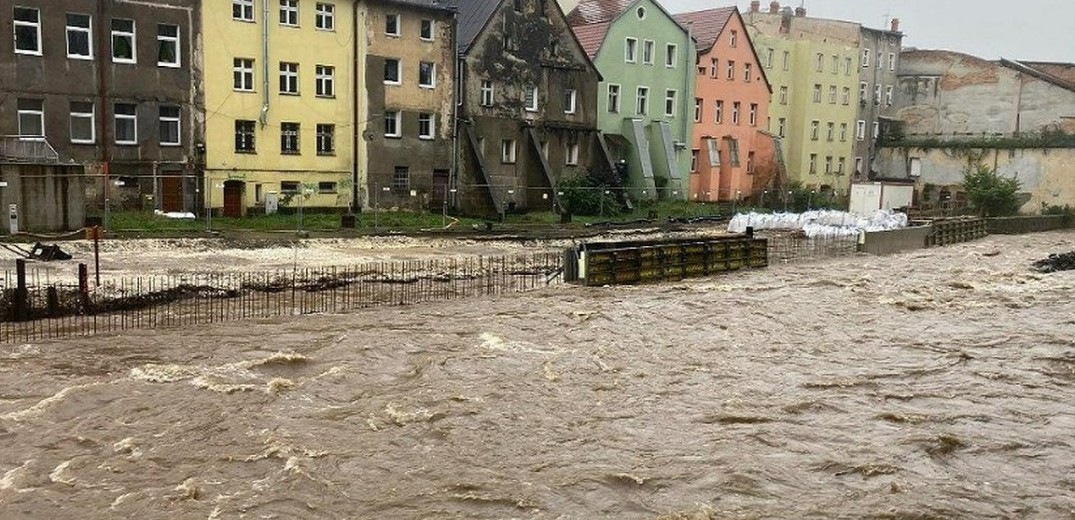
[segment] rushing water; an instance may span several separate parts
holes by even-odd
[[[880,519],[1075,518],[1075,400],[1075,272],[1036,274],[1027,266],[1048,253],[1075,250],[1075,233],[990,238],[976,243],[882,258],[861,257],[657,286],[622,288],[562,288],[515,297],[372,310],[349,315],[296,317],[0,348],[0,519],[176,518],[557,519],[875,518]]]

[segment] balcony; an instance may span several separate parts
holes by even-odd
[[[38,163],[59,163],[59,154],[47,141],[44,137],[17,136],[0,136],[0,161],[9,162]]]

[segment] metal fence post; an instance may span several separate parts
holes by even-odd
[[[26,321],[29,319],[28,296],[28,291],[26,283],[26,261],[23,259],[16,259],[16,290],[14,296],[14,321]]]

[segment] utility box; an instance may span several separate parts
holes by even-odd
[[[9,226],[10,234],[14,235],[19,233],[18,210],[18,205],[14,203],[9,204]]]
[[[271,191],[266,193],[265,200],[265,209],[266,215],[272,215],[277,213],[279,208],[279,196],[277,192]]]
[[[872,182],[870,183],[854,183],[851,187],[849,208],[851,213],[864,216],[872,215],[879,210],[889,210],[911,206],[914,199],[914,184],[883,182]]]

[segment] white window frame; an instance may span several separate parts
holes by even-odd
[[[73,144],[96,144],[96,103],[92,102],[78,102],[87,104],[90,108],[90,112],[76,112],[69,104],[69,130],[70,142]],[[81,139],[75,138],[75,133],[73,128],[75,119],[89,119],[90,136],[89,139]]]
[[[741,101],[734,101],[732,104],[732,125],[739,125],[740,123]]]
[[[243,92],[254,92],[254,59],[248,58],[233,58],[233,90]],[[238,79],[238,85],[236,85],[236,79]]]
[[[678,46],[673,43],[667,43],[666,46],[666,62],[665,64],[666,68],[676,68],[678,63]]]
[[[565,89],[564,94],[564,114],[575,114],[577,111],[577,91],[574,89]]]
[[[875,139],[879,138],[880,134],[880,122],[876,121],[874,121],[872,125],[872,133],[873,139]]]
[[[279,7],[278,11],[279,17],[279,25],[287,27],[299,27],[299,0],[279,0]]]
[[[315,8],[315,29],[325,31],[335,31],[335,4],[323,2],[317,2]]]
[[[866,120],[858,120],[856,123],[856,140],[860,141],[865,139],[866,127]]]
[[[608,113],[618,113],[620,112],[622,96],[622,89],[620,84],[607,84],[607,95]]]
[[[300,95],[299,64],[294,62],[279,62],[279,93],[282,95]]]
[[[160,131],[159,140],[159,144],[166,147],[173,146],[181,146],[182,142],[182,108],[178,105],[159,105],[158,110],[159,122],[160,130],[163,130],[165,124],[174,124],[175,128],[175,133],[177,140],[173,142],[164,140],[164,136],[165,132]],[[164,108],[175,108],[177,116],[164,116]]]
[[[693,121],[696,123],[700,123],[702,119],[703,115],[703,108],[704,100],[701,98],[695,98],[694,103],[694,110]]]
[[[689,172],[697,172],[697,168],[700,151],[699,149],[691,149],[690,167]]]
[[[395,64],[396,74],[396,80],[390,80],[386,78],[384,80],[384,84],[389,85],[402,85],[402,75],[403,71],[402,60],[398,58],[386,58],[385,63],[387,67],[389,62],[394,61],[396,65]]]
[[[787,86],[780,86],[779,91],[779,104],[784,105],[788,105],[788,98],[789,90]]]
[[[565,150],[565,165],[570,166],[577,166],[579,163],[579,149],[580,147],[578,143],[566,143]]]
[[[826,140],[829,142],[833,142],[835,139],[835,122],[829,121],[826,128]]]
[[[824,53],[816,53],[816,62],[815,66],[816,72],[820,73],[824,71]]]
[[[810,139],[813,141],[819,141],[820,124],[820,120],[812,120],[810,128]]]
[[[180,68],[182,60],[181,56],[180,33],[180,26],[173,24],[157,24],[158,32],[157,36],[158,46],[158,57],[157,64],[159,67],[174,68]],[[175,61],[171,62],[161,61],[159,48],[166,44],[170,44],[174,49]],[[176,32],[174,36],[160,34],[163,28],[174,28]]]
[[[13,18],[13,46],[15,55],[16,54],[41,56],[43,53],[43,46],[41,26],[41,14],[39,9],[29,7],[15,6],[14,9],[23,9],[35,13],[36,20],[32,22],[19,20]],[[21,27],[33,27],[36,34],[35,49],[19,49],[17,43],[18,29]]]
[[[116,145],[137,145],[138,141],[137,105],[132,103],[115,103],[113,106],[114,120],[113,125],[114,141]],[[120,141],[120,120],[129,121],[133,129],[133,139]],[[121,105],[135,107],[134,114],[120,114],[119,109]]]
[[[401,112],[396,110],[389,110],[384,112],[384,119],[385,123],[384,136],[391,138],[398,138],[402,136],[402,124]],[[393,127],[391,131],[388,130],[388,122],[392,122]]]
[[[435,89],[437,82],[437,68],[435,62],[429,62],[419,61],[418,81],[419,88],[431,89]],[[429,71],[428,83],[422,77],[423,67],[428,65]]]
[[[778,136],[782,138],[786,136],[786,129],[787,119],[783,117],[778,119]]]
[[[885,102],[886,106],[893,106],[893,86],[888,84],[885,88]]]
[[[731,30],[730,32],[730,36],[729,41],[730,47],[734,48],[737,47],[738,39],[738,31],[736,30]]]
[[[850,87],[843,87],[842,94],[842,104],[846,106],[850,104],[850,94],[851,90]]]
[[[422,140],[433,140],[435,136],[435,114],[431,113],[419,113],[418,120],[418,138]],[[427,125],[425,129],[423,129],[423,125]]]
[[[864,68],[870,68],[870,48],[864,48],[862,54],[861,66]]]
[[[809,156],[809,174],[816,175],[817,173],[817,164],[818,154],[812,152]]]
[[[821,103],[822,99],[822,84],[814,84],[812,99],[814,103]]]
[[[638,41],[636,38],[628,37],[625,40],[625,63],[636,63],[638,60]]]
[[[40,105],[40,109],[25,109],[17,108],[17,120],[20,140],[39,140],[44,139],[45,133],[44,100],[35,98],[32,99],[26,98],[25,99],[38,102]],[[24,116],[32,116],[38,119],[40,130],[40,134],[34,135],[24,133],[22,122]]]
[[[111,33],[111,40],[112,62],[116,63],[133,64],[137,64],[137,32],[136,21],[132,19],[113,18],[110,22]],[[131,46],[131,58],[118,58],[116,55],[116,37],[124,38],[128,38]],[[113,24],[118,21],[128,21],[132,24],[130,32],[116,29]]]
[[[678,92],[674,89],[666,89],[665,106],[664,116],[674,119],[678,103]]]
[[[895,71],[896,69],[896,54],[894,53],[889,53],[889,70],[891,71]]]
[[[748,117],[749,125],[753,127],[757,127],[757,119],[759,107],[758,103],[751,103],[749,106],[749,113]]]
[[[255,22],[254,7],[254,0],[232,0],[233,8],[233,20],[248,22]],[[238,8],[238,16],[236,16],[236,8]]]
[[[863,81],[860,84],[859,95],[860,93],[860,103],[864,103],[868,101],[869,90],[869,86],[867,82]]]
[[[390,13],[386,14],[385,23],[385,34],[389,36],[397,37],[401,36],[401,28],[402,22],[400,15],[397,13]],[[395,20],[395,32],[389,32],[389,20]]]
[[[875,87],[874,92],[874,102],[876,105],[880,105],[882,100],[882,86],[879,82]]]
[[[643,40],[642,57],[642,61],[643,65],[653,65],[655,56],[655,42],[652,40],[647,39]]]
[[[723,124],[723,118],[724,100],[715,100],[714,107],[714,120],[715,124]]]
[[[646,115],[648,112],[648,100],[649,88],[645,86],[639,86],[636,90],[636,115]]]
[[[493,104],[495,90],[494,83],[490,80],[482,80],[480,90],[480,105],[484,107],[491,107]]]
[[[829,85],[829,100],[830,104],[837,104],[837,85]]]
[[[335,97],[334,72],[335,66],[319,64],[315,66],[315,96],[320,97],[331,98]]]
[[[848,128],[848,124],[846,123],[841,123],[840,126],[840,141],[842,142],[846,142],[847,140]]]
[[[66,27],[66,42],[67,56],[69,59],[90,60],[94,59],[93,24],[93,20],[92,15],[77,13],[65,13]],[[71,48],[71,37],[72,33],[83,33],[86,35],[87,47],[87,54],[73,54]],[[85,17],[87,24],[85,27],[72,25],[70,19],[71,16]]]
[[[825,174],[830,176],[833,172],[833,156],[830,155],[825,157]]]
[[[526,112],[537,112],[539,109],[539,94],[538,87],[534,85],[529,85],[524,88],[524,108]]]
[[[501,164],[515,164],[516,160],[516,141],[513,139],[501,139]]]
[[[419,37],[422,41],[429,42],[434,41],[435,37],[435,30],[436,25],[435,20],[429,19],[421,19],[419,27]],[[427,36],[423,34],[423,33],[428,25],[429,35]]]
[[[726,75],[727,80],[735,80],[735,60],[727,60]]]
[[[838,158],[838,163],[836,173],[838,175],[842,175],[846,167],[846,157],[842,156]]]
[[[839,59],[839,55],[832,55],[832,74],[838,75],[840,66]]]
[[[753,71],[751,63],[744,63],[744,81],[748,83],[752,81],[752,73]]]

